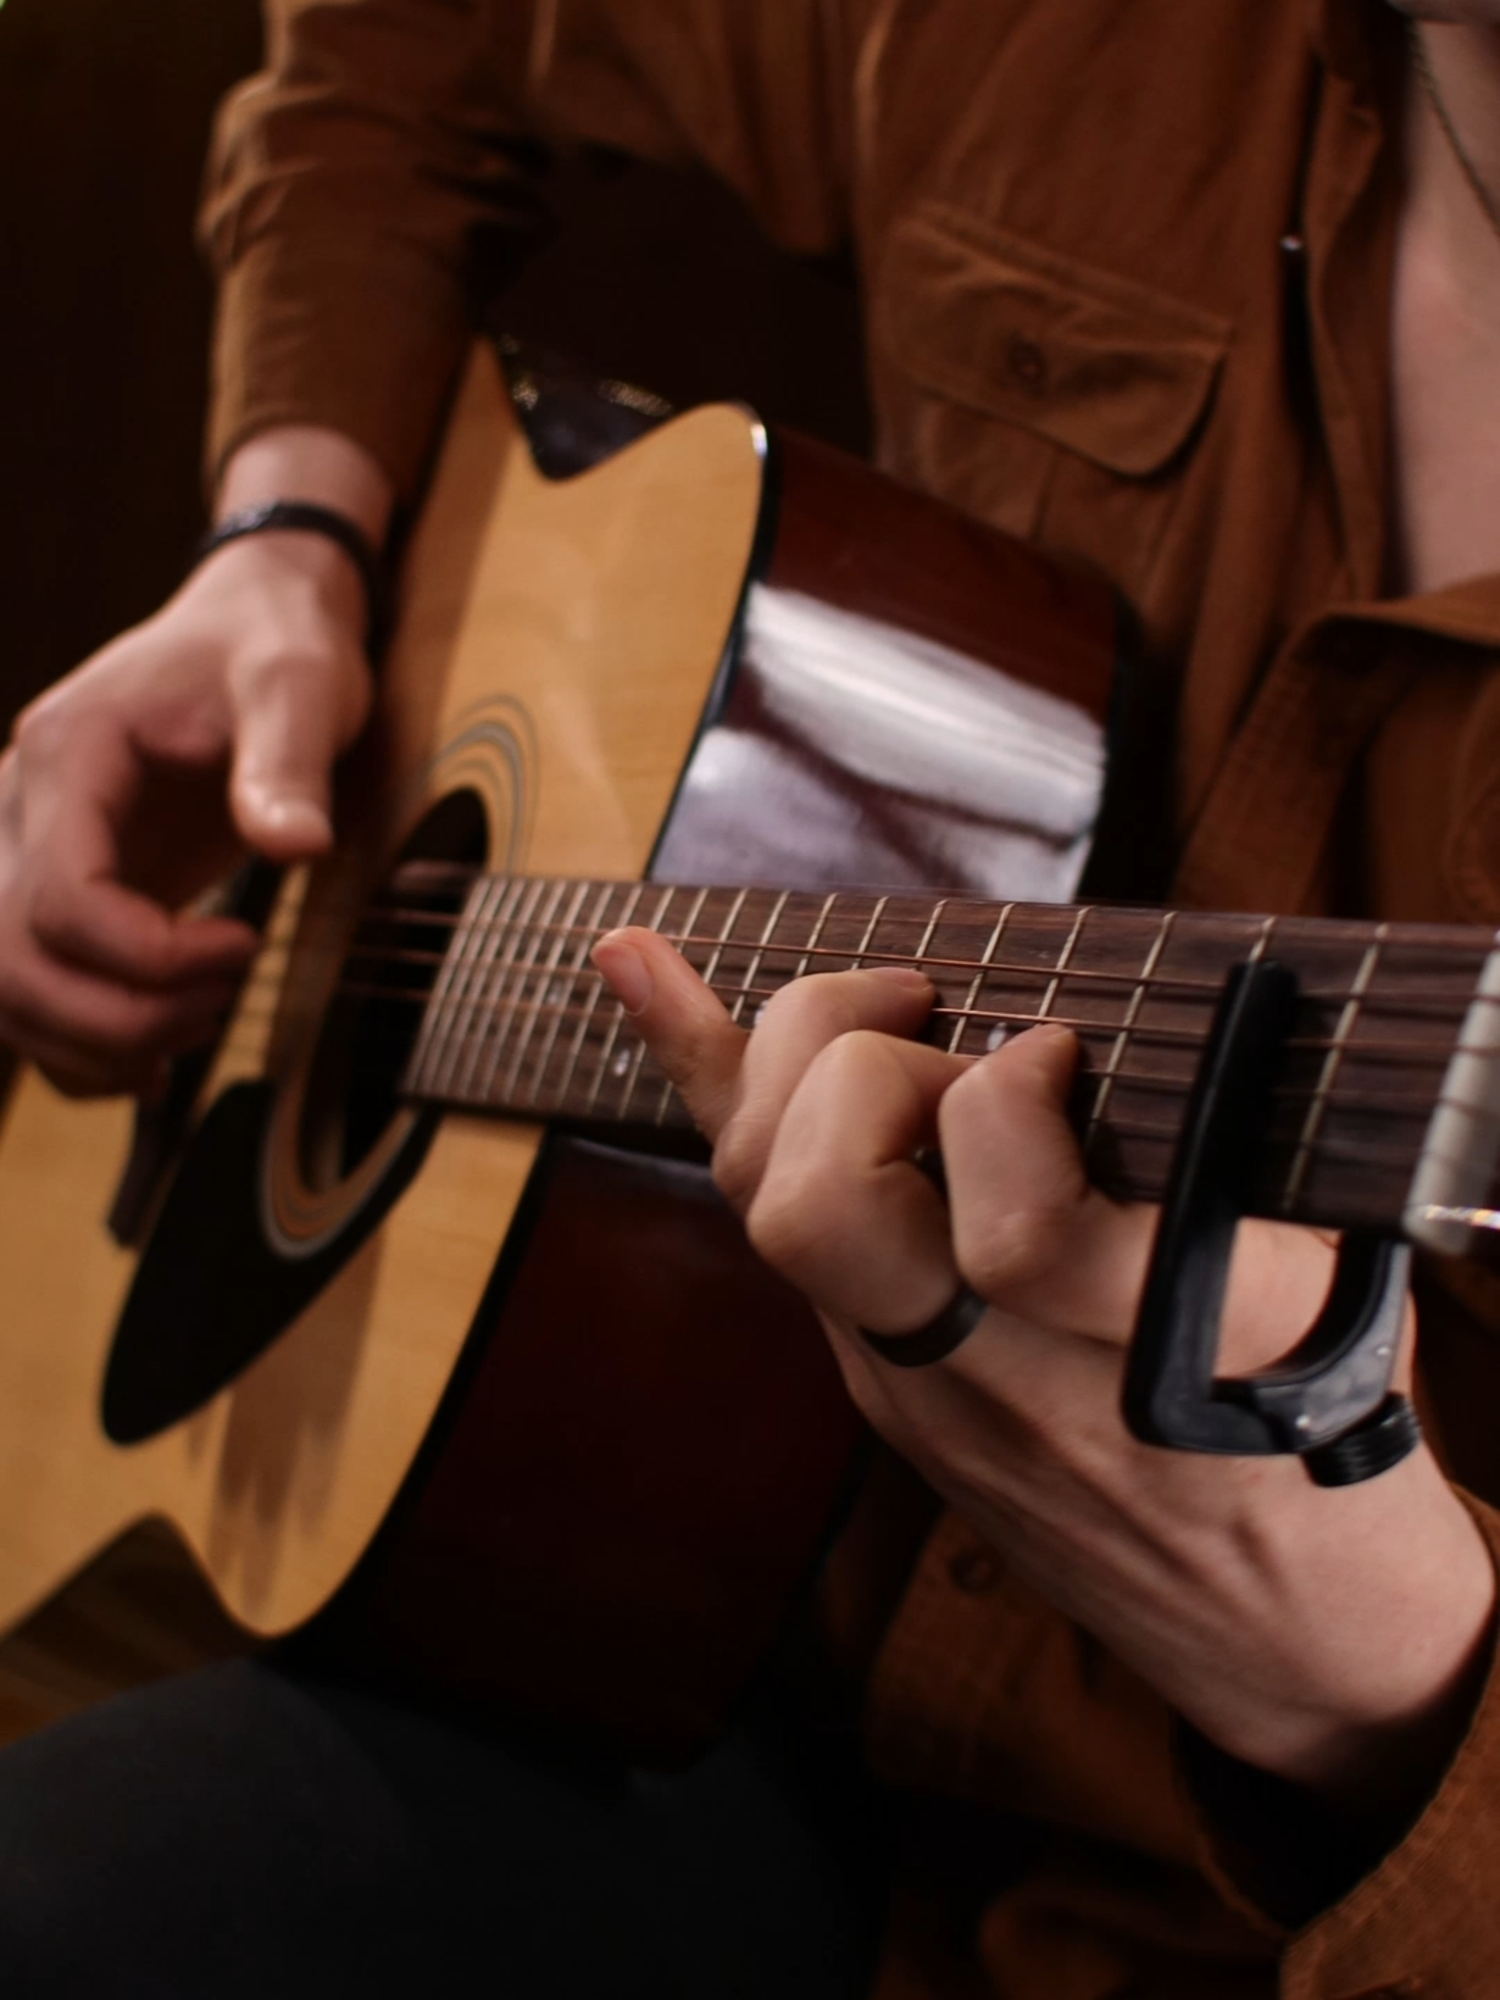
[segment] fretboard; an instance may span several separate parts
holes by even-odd
[[[745,1028],[773,993],[794,977],[880,964],[918,965],[938,990],[925,1038],[961,1056],[980,1056],[1040,1019],[1076,1029],[1083,1051],[1072,1111],[1094,1181],[1120,1199],[1161,1197],[1191,1083],[1227,968],[1245,958],[1272,957],[1298,974],[1301,999],[1274,1088],[1253,1179],[1255,1213],[1333,1226],[1395,1226],[1477,980],[1495,942],[1492,933],[1445,927],[929,899],[908,894],[787,892],[495,876],[478,878],[443,941],[443,954],[402,1086],[412,1098],[474,1109],[611,1126],[685,1126],[687,1113],[588,959],[592,944],[610,928],[638,923],[671,938]]]

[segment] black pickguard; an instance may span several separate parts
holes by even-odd
[[[140,1443],[186,1418],[236,1378],[288,1328],[380,1224],[420,1169],[438,1114],[422,1118],[377,1189],[335,1240],[305,1259],[285,1259],[268,1244],[261,1222],[259,1191],[263,1140],[272,1099],[269,1083],[249,1082],[233,1085],[213,1104],[187,1149],[139,1265],[115,1335],[103,1383],[101,1417],[106,1435],[117,1444]]]

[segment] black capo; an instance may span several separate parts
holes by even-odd
[[[1216,1377],[1220,1319],[1235,1231],[1247,1206],[1251,1166],[1265,1125],[1276,1064],[1296,1006],[1297,977],[1275,961],[1257,960],[1237,964],[1228,976],[1187,1106],[1127,1364],[1123,1404],[1128,1427],[1142,1441],[1180,1450],[1243,1456],[1297,1454],[1320,1486],[1348,1485],[1374,1476],[1404,1459],[1421,1440],[1420,1425],[1408,1399],[1389,1390],[1400,1337],[1410,1261],[1410,1246],[1374,1232],[1350,1230],[1342,1238],[1331,1289],[1319,1317],[1299,1345],[1279,1364],[1250,1378]]]

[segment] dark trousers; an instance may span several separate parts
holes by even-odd
[[[639,1995],[656,2000],[853,2000],[869,1988],[879,1916],[880,1807],[853,1767],[767,1710],[691,1772],[665,1779],[632,1773],[522,1737],[472,1734],[431,1717],[249,1662],[234,1662],[106,1702],[0,1753],[0,1993],[7,2000],[205,2000],[492,1996],[499,2000],[597,2000]]]

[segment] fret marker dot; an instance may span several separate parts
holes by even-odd
[[[621,1049],[615,1055],[611,1064],[611,1073],[618,1078],[623,1078],[627,1073],[630,1067],[632,1059],[632,1052],[628,1049]]]
[[[752,1028],[759,1026],[766,1011],[769,1001],[762,1001],[756,1006],[752,1019]]]
[[[565,980],[557,979],[552,982],[547,991],[546,1004],[554,1007],[563,1005],[568,998],[568,985]]]
[[[1009,1038],[1009,1028],[1003,1025],[995,1025],[990,1031],[986,1039],[986,1052],[992,1053],[998,1050]]]

